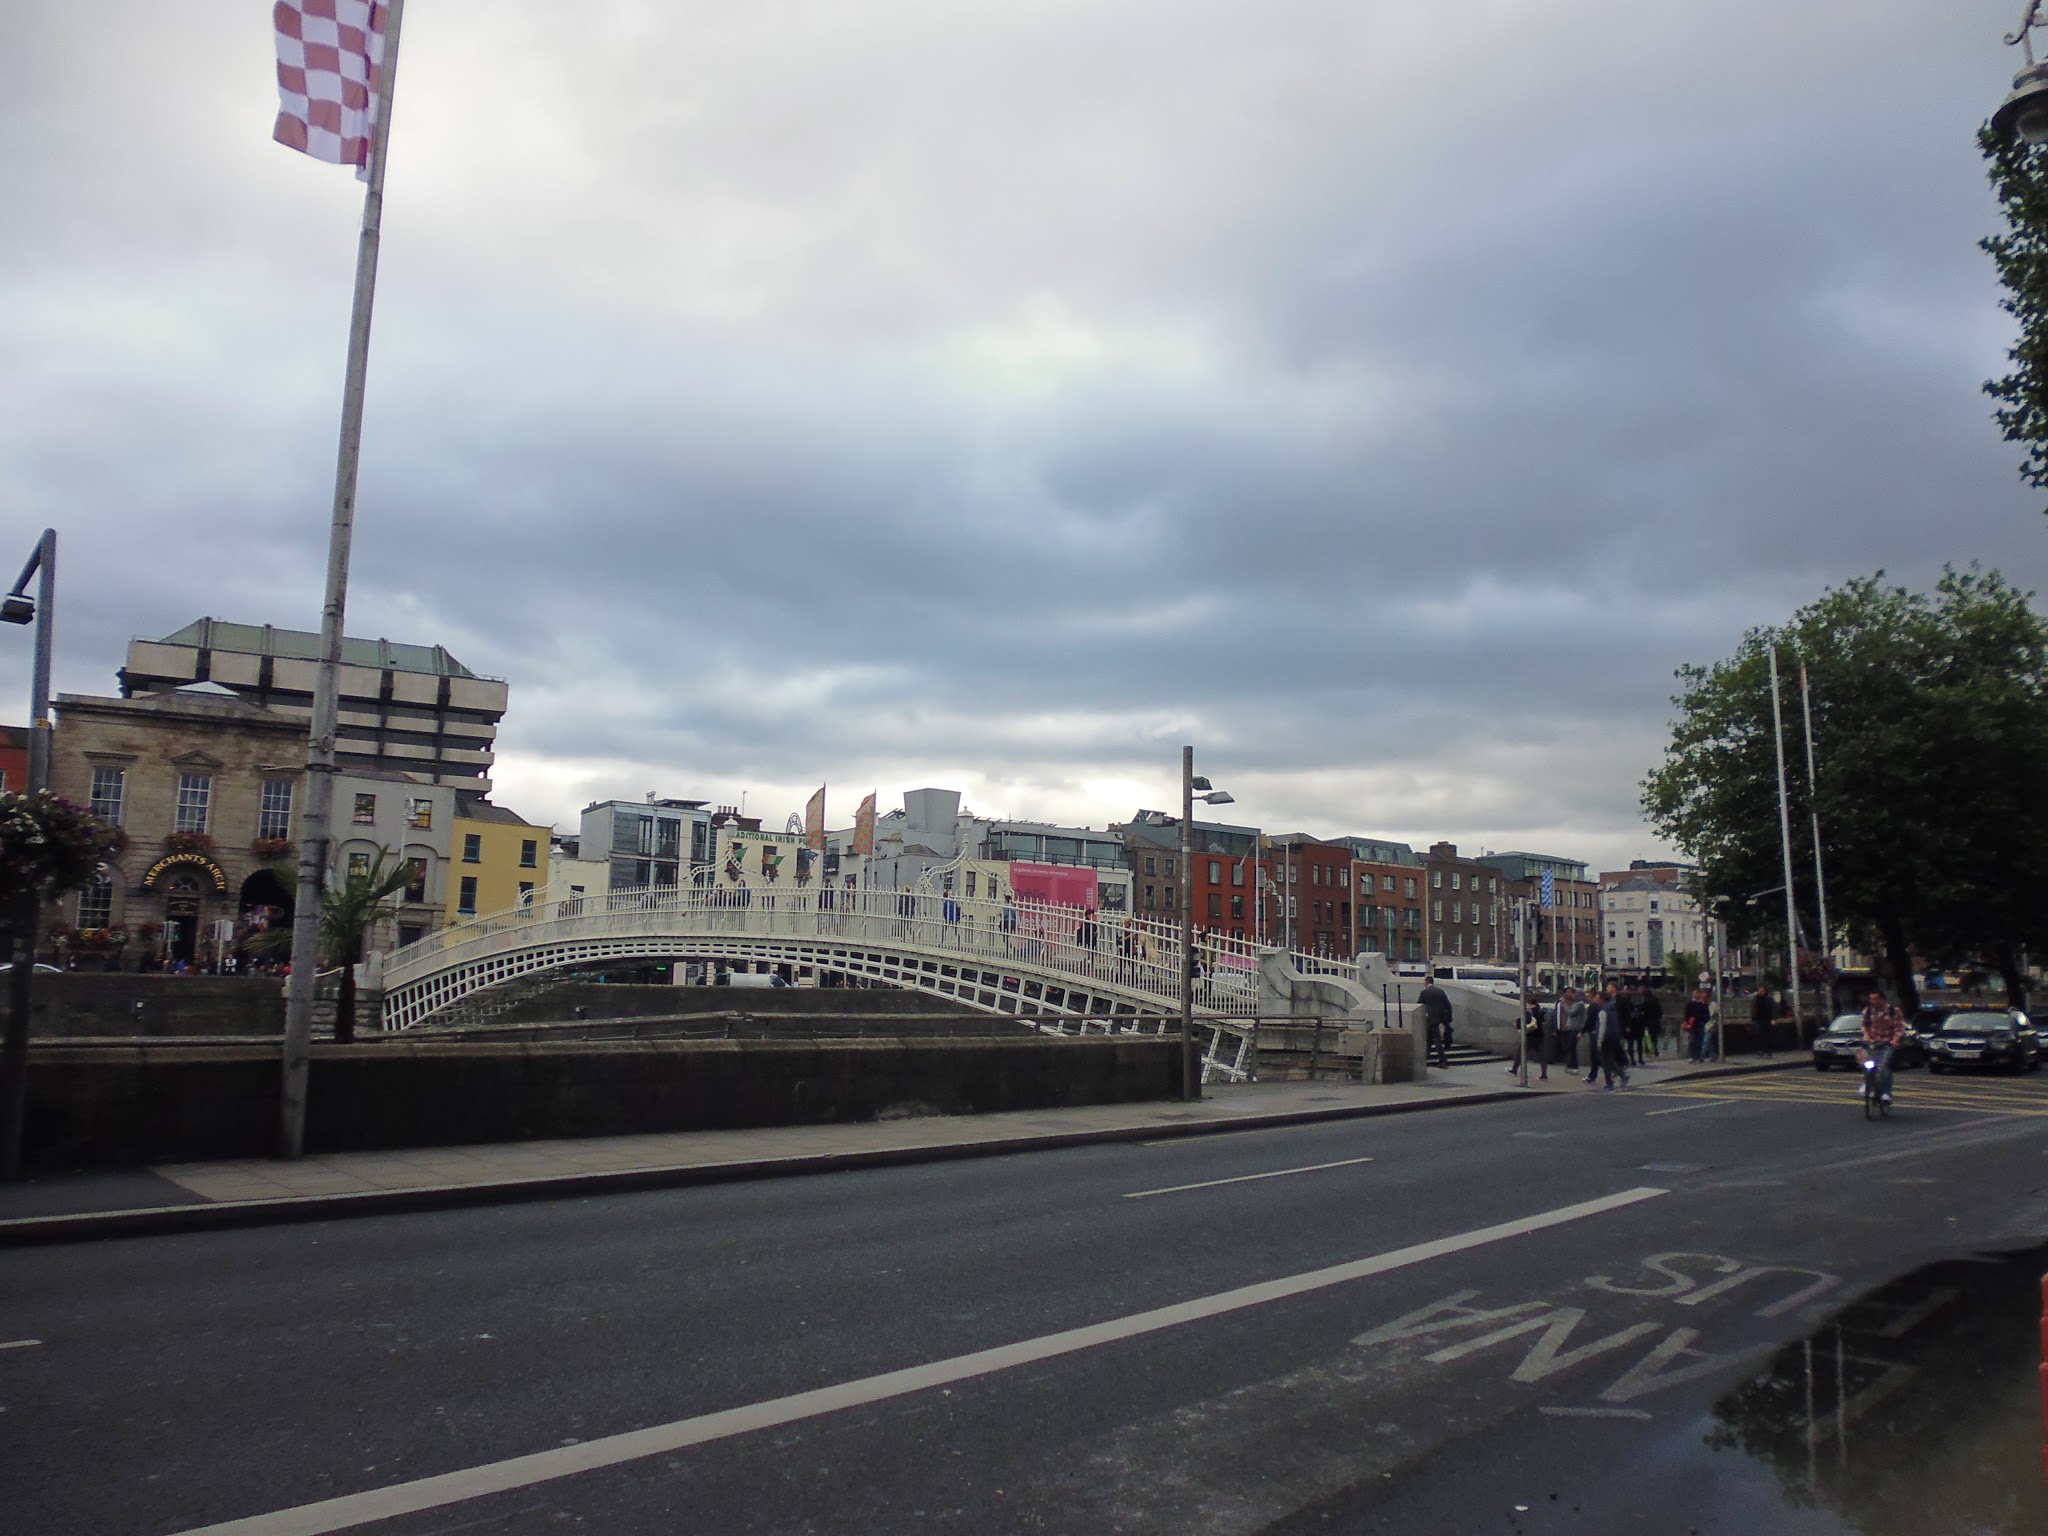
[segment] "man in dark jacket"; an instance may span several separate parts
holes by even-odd
[[[1649,1054],[1661,1054],[1659,1038],[1663,1016],[1662,1004],[1654,989],[1646,982],[1640,993],[1638,1005],[1639,1030],[1635,1046],[1635,1061],[1637,1065],[1645,1064],[1644,1045],[1648,1045]]]
[[[1771,1029],[1776,1013],[1775,1003],[1770,990],[1760,984],[1752,1000],[1751,1008],[1753,1029],[1756,1041],[1756,1049],[1762,1054],[1771,1056]]]
[[[1701,1062],[1704,1058],[1704,1048],[1711,1017],[1707,991],[1703,988],[1695,991],[1685,1005],[1683,1029],[1687,1037],[1688,1058],[1693,1062]]]
[[[1427,1030],[1427,1054],[1432,1065],[1448,1067],[1447,1055],[1451,1034],[1452,1007],[1447,995],[1439,986],[1432,971],[1417,998],[1424,1011]]]

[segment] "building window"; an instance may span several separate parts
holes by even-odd
[[[1177,910],[1177,887],[1169,885],[1163,888],[1164,902],[1164,909],[1170,912]]]
[[[477,908],[477,876],[463,876],[460,882],[458,912],[462,915],[475,915]]]
[[[1170,879],[1176,877],[1176,860],[1172,857],[1167,857],[1164,861],[1164,876]]]
[[[1402,894],[1409,899],[1415,899],[1418,895],[1417,881],[1413,878],[1404,878]],[[1387,889],[1392,890],[1392,877],[1390,877]]]
[[[426,865],[424,860],[414,860],[410,862],[411,876],[406,888],[403,899],[406,903],[423,904],[426,900]]]
[[[1443,922],[1444,904],[1440,899],[1432,902],[1432,921]]]
[[[1241,861],[1233,863],[1231,870],[1231,886],[1241,888],[1244,884],[1245,867]]]
[[[1451,875],[1451,887],[1454,891],[1462,889],[1462,876],[1460,872],[1453,871]]]
[[[1221,883],[1222,877],[1220,860],[1208,860],[1208,870],[1207,879],[1209,884],[1216,885]]]
[[[970,899],[976,897],[977,883],[977,872],[971,869],[966,872],[965,881],[965,895]]]
[[[81,891],[78,900],[78,917],[77,926],[81,929],[102,929],[112,926],[113,881],[104,874],[96,874]]]
[[[464,834],[463,842],[462,861],[469,863],[479,863],[481,859],[481,834]],[[465,885],[473,886],[473,880],[465,880]]]
[[[1442,889],[1443,883],[1443,873],[1440,869],[1431,871],[1430,878],[1430,883],[1434,889]]]
[[[263,780],[260,792],[258,823],[258,836],[267,839],[288,839],[291,831],[293,784],[289,779],[272,778]]]
[[[1230,899],[1230,914],[1232,919],[1238,921],[1243,920],[1245,913],[1243,895],[1233,895]]]
[[[1148,876],[1157,874],[1155,856],[1147,855],[1143,861],[1143,873]]]
[[[1456,923],[1464,922],[1462,903],[1455,901],[1451,904],[1451,922]],[[1475,920],[1476,918],[1476,906],[1475,908]]]
[[[520,868],[537,868],[537,839],[524,839],[521,844]]]
[[[1286,916],[1291,922],[1297,918],[1297,898],[1291,894],[1287,898]]]
[[[1220,892],[1210,892],[1207,897],[1207,914],[1212,919],[1220,919],[1222,915],[1222,896]]]
[[[352,823],[356,825],[374,825],[376,818],[376,796],[372,793],[356,793],[353,797]]]
[[[118,825],[122,817],[125,776],[125,769],[121,767],[100,765],[93,767],[90,809],[93,815],[108,823]]]
[[[535,887],[532,881],[519,881],[518,886],[518,896],[522,904],[527,903],[530,899]]]
[[[348,852],[346,862],[346,876],[349,881],[366,880],[370,873],[371,860],[368,852],[357,850]]]
[[[212,775],[204,773],[185,773],[180,778],[175,816],[175,830],[181,832],[204,833],[207,829]]]
[[[432,800],[427,798],[412,798],[408,801],[407,824],[410,828],[421,829],[430,829],[432,825]]]

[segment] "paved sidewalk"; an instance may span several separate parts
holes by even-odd
[[[261,1159],[162,1165],[145,1170],[55,1175],[0,1189],[0,1246],[607,1193],[1009,1153],[1110,1141],[1160,1139],[1496,1102],[1525,1094],[1499,1063],[1434,1071],[1425,1084],[1374,1085],[1334,1082],[1284,1082],[1211,1086],[1199,1103],[1161,1102],[841,1124],[656,1134],[309,1156],[295,1162]],[[1681,1063],[1639,1069],[1638,1084],[1770,1068],[1753,1062],[1695,1069]],[[1564,1092],[1584,1084],[1561,1067],[1533,1090]]]

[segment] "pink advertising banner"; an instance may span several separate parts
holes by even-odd
[[[1096,909],[1098,902],[1098,882],[1094,869],[1020,862],[1009,864],[1009,883],[1014,896],[1021,901],[1035,901],[1087,910]]]

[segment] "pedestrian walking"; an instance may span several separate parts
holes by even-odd
[[[1639,1012],[1642,1022],[1642,1039],[1648,1044],[1649,1055],[1661,1055],[1661,1038],[1664,1021],[1664,1009],[1656,990],[1645,981],[1639,1001]],[[1638,1054],[1638,1064],[1643,1064],[1643,1057]]]
[[[1598,1033],[1600,1069],[1605,1078],[1604,1091],[1613,1091],[1618,1087],[1627,1087],[1630,1080],[1626,1050],[1626,1026],[1623,1015],[1621,990],[1611,982],[1606,989],[1606,997],[1601,1007]]]
[[[1772,1026],[1777,1012],[1770,989],[1760,983],[1752,999],[1751,1010],[1753,1028],[1756,1040],[1756,1048],[1760,1054],[1768,1056],[1773,1054],[1771,1038]]]
[[[1707,991],[1703,988],[1695,990],[1685,1005],[1682,1025],[1689,1060],[1696,1063],[1703,1061],[1705,1046],[1711,1015]]]
[[[1427,1054],[1431,1064],[1448,1068],[1448,1050],[1451,1042],[1453,1010],[1449,998],[1438,984],[1432,971],[1418,997],[1418,1003],[1424,1010],[1427,1034]]]
[[[1563,995],[1563,1020],[1561,1034],[1566,1055],[1565,1065],[1574,1073],[1578,1067],[1580,1042],[1586,1028],[1589,1004],[1576,987],[1567,987]]]

